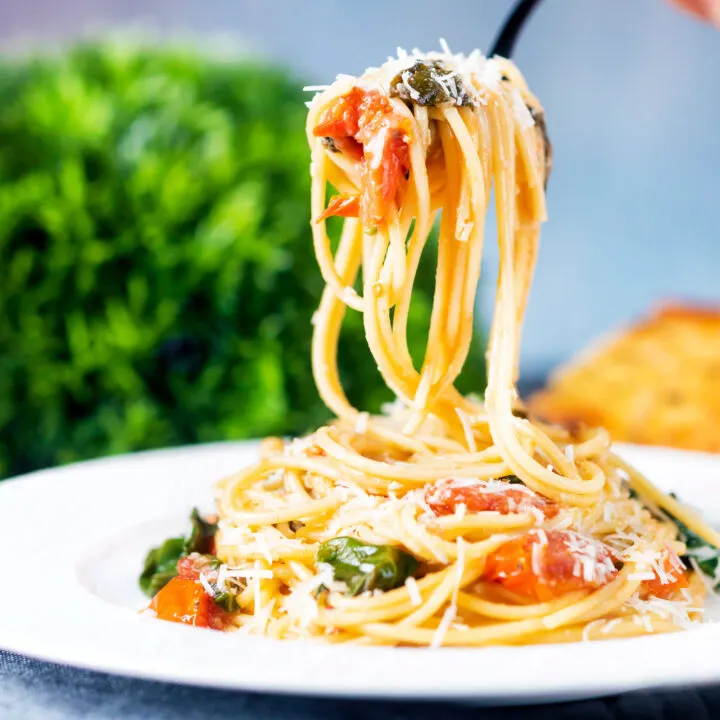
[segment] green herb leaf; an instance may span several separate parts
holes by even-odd
[[[238,605],[235,593],[227,592],[216,593],[214,596],[214,602],[224,610],[228,612],[236,612],[239,606]]]
[[[395,546],[369,544],[350,537],[338,537],[321,544],[316,556],[316,564],[328,564],[332,566],[335,580],[347,584],[347,594],[354,595],[370,590],[379,589],[385,591],[398,587],[404,583],[407,578],[415,573],[418,567],[418,562],[415,557]]]
[[[195,507],[190,515],[191,531],[187,537],[170,538],[161,545],[150,550],[147,554],[142,572],[139,579],[139,586],[145,594],[152,597],[177,575],[177,564],[180,559],[194,553],[206,554],[210,561],[209,565],[220,562],[215,556],[207,555],[214,535],[217,530],[217,524],[205,522]]]
[[[407,102],[412,102],[422,106],[434,106],[444,104],[451,104],[459,106],[465,106],[472,105],[472,100],[460,78],[441,63],[436,61],[428,62],[418,60],[412,67],[397,74],[390,83],[390,95],[398,97]]]
[[[683,523],[672,516],[670,516],[673,521],[677,526],[680,534],[683,538],[687,548],[686,553],[683,557],[685,564],[691,566],[689,562],[690,558],[694,559],[699,570],[711,580],[714,589],[720,589],[720,575],[718,568],[720,561],[720,549],[707,542],[691,530]]]
[[[193,553],[208,554],[214,537],[217,530],[217,524],[206,522],[195,507],[191,514],[190,519],[192,526],[191,531],[187,538],[183,547],[183,557]]]
[[[720,589],[720,549],[707,542],[663,508],[662,514],[671,520],[677,527],[680,535],[686,545],[686,553],[681,558],[687,568],[694,569],[693,565],[688,561],[692,558],[701,572],[709,579],[716,590]],[[630,497],[642,501],[637,492],[631,488]],[[675,493],[669,493],[671,497],[679,502],[682,502]],[[656,517],[659,513],[653,513]]]
[[[185,540],[182,536],[166,540],[161,546],[150,550],[146,557],[144,567],[139,579],[140,587],[145,594],[152,597],[168,583],[171,579],[177,575],[177,562],[183,555]]]
[[[544,147],[545,163],[544,184],[546,189],[553,165],[553,147],[548,135],[545,115],[542,109],[528,105],[528,109],[535,123],[536,130],[540,135]]]

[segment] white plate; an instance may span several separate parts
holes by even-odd
[[[146,550],[171,534],[185,532],[190,507],[212,508],[209,486],[215,479],[253,460],[255,444],[233,443],[160,451],[89,462],[30,475],[0,484],[0,563],[4,578],[0,595],[0,647],[38,658],[110,673],[203,686],[314,695],[470,700],[486,704],[513,704],[583,698],[649,687],[720,681],[720,624],[708,623],[686,632],[643,638],[579,644],[518,647],[411,649],[344,647],[305,642],[281,642],[213,632],[141,617],[136,610],[145,602],[135,582]],[[660,449],[624,447],[620,452],[666,490],[677,489],[685,500],[701,507],[712,522],[720,522],[720,457]]]

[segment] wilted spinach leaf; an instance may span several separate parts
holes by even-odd
[[[177,575],[177,562],[184,554],[185,537],[177,537],[168,539],[160,546],[150,550],[146,557],[143,570],[139,579],[140,587],[145,594],[152,597],[168,583],[171,579]]]
[[[207,554],[211,548],[212,540],[217,529],[217,524],[206,522],[200,515],[198,510],[194,508],[190,517],[192,527],[188,537],[177,537],[168,539],[159,546],[150,550],[146,557],[142,573],[139,578],[139,586],[145,594],[152,597],[177,575],[177,564],[180,559],[194,553]]]
[[[720,573],[719,569],[720,557],[720,549],[703,539],[665,509],[661,513],[671,520],[677,527],[680,535],[686,545],[686,554],[680,558],[687,568],[694,569],[693,564],[690,563],[690,558],[694,560],[697,567],[710,581],[716,590],[720,589]],[[638,493],[631,488],[630,497],[641,501]],[[679,502],[682,501],[673,493],[669,493],[671,497]],[[658,516],[659,512],[654,512],[650,509],[654,516]]]
[[[694,559],[700,571],[707,576],[716,590],[720,588],[720,574],[717,569],[720,561],[720,549],[707,542],[676,518],[665,511],[672,521],[677,525],[678,529],[686,544],[687,552],[682,558],[686,565],[690,565],[689,558]],[[675,495],[671,494],[673,498],[678,499]]]
[[[451,104],[459,106],[472,105],[472,100],[459,76],[439,62],[435,61],[429,62],[418,60],[413,66],[397,74],[390,83],[390,95],[423,106],[434,106],[444,104]]]
[[[398,587],[417,571],[418,563],[415,557],[395,546],[370,544],[351,537],[338,537],[321,544],[315,559],[318,564],[325,563],[332,566],[335,580],[346,584],[350,595],[355,595],[370,590],[379,589],[385,591]]]
[[[193,553],[208,554],[211,548],[213,539],[217,530],[217,524],[208,522],[202,518],[197,509],[195,507],[191,513],[190,520],[192,525],[190,533],[185,541],[183,548],[183,557]]]

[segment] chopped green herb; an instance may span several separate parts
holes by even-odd
[[[186,556],[194,552],[202,554],[208,554],[212,544],[213,539],[217,531],[217,524],[208,522],[203,519],[195,507],[191,514],[190,519],[192,526],[191,531],[185,542],[183,549],[183,555]]]
[[[393,589],[403,584],[407,578],[413,575],[419,566],[415,557],[395,546],[369,544],[350,537],[337,537],[321,545],[316,556],[316,564],[328,564],[332,566],[335,580],[347,584],[347,594],[354,595],[367,591],[377,589],[385,591]]]
[[[451,104],[459,106],[469,106],[474,103],[458,75],[437,61],[427,62],[418,60],[412,67],[397,74],[390,83],[390,96],[398,97],[407,102],[413,102],[422,106],[435,106],[445,104]]]
[[[177,562],[183,555],[185,540],[182,536],[166,540],[163,544],[150,550],[146,557],[144,567],[139,579],[139,586],[145,594],[152,597],[168,583],[171,579],[177,575]]]
[[[321,137],[321,142],[324,147],[331,152],[336,153],[340,151],[336,144],[332,137]]]
[[[719,570],[720,556],[720,549],[709,543],[703,539],[675,517],[664,511],[667,516],[675,523],[687,547],[686,554],[681,558],[687,567],[692,567],[690,559],[694,560],[697,567],[711,582],[715,590],[720,589],[720,574]],[[670,493],[671,497],[681,502],[674,493]]]
[[[239,608],[236,595],[233,593],[225,591],[216,593],[213,598],[215,603],[224,610],[228,612],[236,612]]]
[[[710,580],[714,589],[720,589],[720,549],[709,543],[703,539],[665,509],[659,511],[647,508],[655,517],[668,518],[677,526],[679,534],[686,545],[687,552],[680,558],[688,569],[694,569],[694,564]],[[635,489],[630,488],[629,493],[631,498],[642,501]],[[670,493],[670,496],[679,502],[681,502],[675,493]],[[691,564],[690,559],[696,561]]]
[[[170,538],[159,546],[150,550],[147,554],[142,572],[139,579],[140,588],[147,596],[152,597],[177,575],[177,564],[180,559],[194,553],[208,554],[211,547],[211,542],[217,529],[217,525],[205,521],[199,514],[197,509],[193,509],[190,519],[192,525],[189,537],[182,537]],[[213,556],[209,556],[214,562],[218,560]]]
[[[553,148],[547,130],[547,126],[544,112],[541,108],[528,105],[528,109],[543,140],[545,160],[545,166],[544,183],[546,188],[552,170],[553,164]]]
[[[720,562],[720,549],[708,543],[677,519],[672,518],[685,542],[687,549],[686,553],[682,558],[686,565],[692,566],[688,560],[694,559],[698,569],[709,578],[712,584],[715,589],[720,589],[720,579],[718,570],[718,566]]]

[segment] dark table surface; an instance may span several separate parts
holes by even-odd
[[[81,718],[96,720],[229,720],[236,717],[245,720],[353,720],[357,718],[371,718],[375,720],[428,720],[481,718],[485,720],[567,720],[574,717],[589,720],[695,720],[720,718],[720,687],[667,691],[657,690],[582,702],[514,708],[484,708],[445,703],[358,701],[301,698],[201,689],[123,678],[44,663],[0,651],[0,720],[61,720]]]

